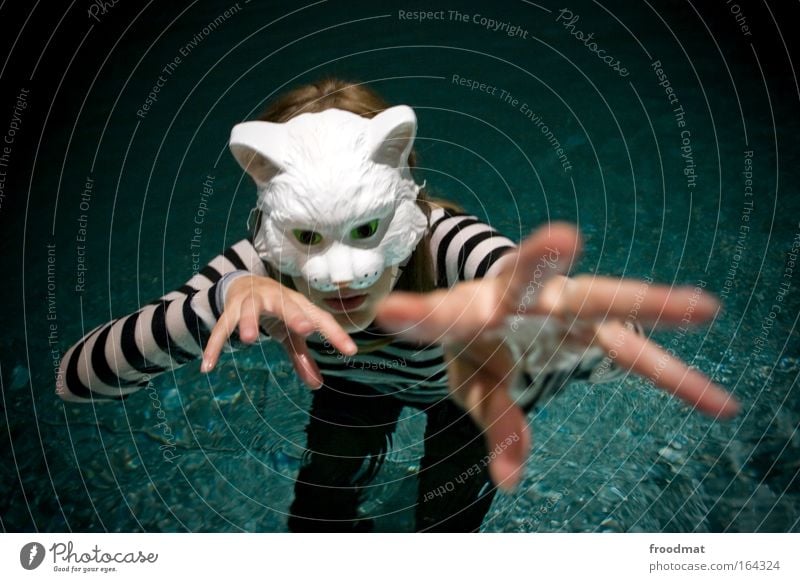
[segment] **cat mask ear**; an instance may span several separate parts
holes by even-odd
[[[409,155],[415,139],[417,126],[417,118],[412,108],[405,105],[398,105],[385,110],[370,120],[367,135],[372,161],[398,169],[403,173],[404,177],[410,176],[407,164]]]
[[[238,124],[232,128],[229,145],[231,152],[241,167],[251,176],[258,186],[263,186],[284,168],[283,154],[288,140],[286,124],[275,123],[263,121],[251,121]],[[367,125],[367,139],[372,161],[398,169],[408,178],[409,172],[407,166],[408,156],[412,148],[416,134],[417,120],[413,109],[405,105],[398,105],[385,110],[370,120]]]
[[[253,179],[259,187],[266,185],[275,175],[284,169],[283,154],[286,145],[287,135],[285,124],[262,121],[250,121],[237,124],[232,128],[229,146],[232,153],[239,164]]]

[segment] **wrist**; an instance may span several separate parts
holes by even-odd
[[[217,285],[215,300],[221,312],[226,304],[227,294],[231,284],[235,280],[244,276],[251,275],[250,271],[242,270],[238,270],[229,272],[222,276],[216,284]]]

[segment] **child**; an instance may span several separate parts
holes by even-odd
[[[609,351],[623,367],[648,375],[705,411],[729,416],[736,406],[702,376],[673,361],[655,377],[652,359],[658,349],[617,322],[596,323],[594,318],[623,317],[630,311],[631,282],[560,277],[578,250],[577,236],[569,228],[556,226],[525,241],[521,247],[450,203],[428,199],[425,189],[414,182],[416,117],[409,106],[390,107],[374,91],[362,85],[327,79],[289,92],[271,104],[259,121],[238,124],[231,133],[230,150],[257,185],[258,201],[249,237],[234,244],[180,288],[132,314],[95,328],[63,356],[58,392],[65,400],[81,402],[127,398],[154,376],[203,356],[202,371],[210,371],[230,336],[229,350],[266,338],[282,342],[300,377],[314,389],[304,461],[297,478],[289,523],[291,531],[368,531],[372,520],[358,517],[359,498],[382,464],[403,405],[423,410],[427,419],[416,509],[417,531],[477,531],[499,485],[507,488],[516,482],[530,443],[523,413],[571,379],[610,381],[621,371],[604,353]],[[639,319],[662,317],[680,322],[686,296],[654,287],[655,296],[640,304]],[[508,330],[532,330],[529,314],[550,315],[554,323],[538,328],[536,346]],[[714,313],[717,304],[703,297],[693,311],[698,322]],[[512,355],[530,365],[520,372]]]

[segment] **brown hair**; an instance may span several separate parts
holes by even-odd
[[[370,119],[390,106],[377,92],[364,84],[346,81],[333,77],[326,77],[315,82],[295,88],[283,94],[269,104],[258,119],[275,123],[283,123],[300,114],[320,112],[332,108],[342,109]],[[429,236],[427,232],[415,249],[395,288],[399,290],[425,292],[436,287],[429,248]],[[459,206],[447,200],[430,198],[425,188],[420,188],[417,200],[419,207],[429,219],[432,204],[456,211],[462,210]],[[290,278],[282,276],[267,264],[269,275],[281,280],[282,284],[293,287]],[[412,148],[407,162],[412,171],[417,165],[417,154]],[[259,216],[254,225],[253,235],[260,224]]]

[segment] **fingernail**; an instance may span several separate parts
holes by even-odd
[[[201,372],[206,373],[210,371],[212,367],[212,362],[211,360],[203,359],[201,366]]]

